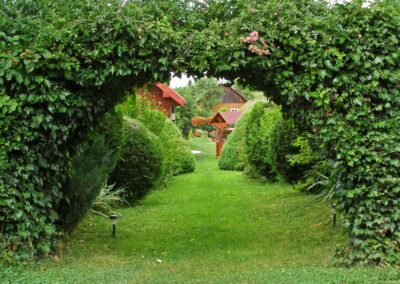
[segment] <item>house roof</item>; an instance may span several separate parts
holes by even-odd
[[[225,88],[228,88],[234,93],[240,97],[246,102],[248,101],[248,99],[240,93],[240,92],[233,88],[228,86],[225,86]]]
[[[171,88],[166,85],[162,83],[158,82],[159,83],[155,83],[155,86],[159,88],[162,92],[164,98],[170,98],[175,101],[178,105],[183,106],[186,104],[186,100],[179,94]]]
[[[248,101],[247,98],[246,98],[236,90],[231,87],[227,86],[224,86],[224,90],[223,94],[220,98],[220,103],[244,103]]]
[[[229,125],[231,125],[235,124],[239,117],[240,117],[241,113],[240,111],[236,112],[219,112],[212,118],[210,122],[211,124],[216,123],[225,123]]]

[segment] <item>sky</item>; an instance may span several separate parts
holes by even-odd
[[[175,88],[184,87],[188,85],[190,80],[193,83],[195,83],[195,80],[193,76],[190,76],[188,77],[184,74],[183,73],[181,78],[177,76],[175,76],[172,72],[172,77],[169,85],[171,88]],[[230,82],[223,78],[217,78],[219,83],[222,84],[224,84],[228,82]]]
[[[189,78],[184,74],[183,73],[181,78],[180,78],[177,76],[173,76],[170,82],[170,87],[175,88],[188,86],[190,80],[191,81],[194,83],[194,81],[193,77],[190,76]]]

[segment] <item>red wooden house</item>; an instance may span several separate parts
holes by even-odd
[[[215,139],[216,145],[216,157],[220,157],[222,152],[222,148],[225,141],[227,137],[233,130],[233,128],[241,114],[241,112],[239,111],[230,111],[226,112],[219,112],[211,119],[210,124],[214,126],[216,129],[216,135]]]
[[[154,83],[150,92],[146,91],[139,92],[152,102],[159,110],[163,112],[166,116],[172,120],[175,120],[175,115],[174,108],[177,106],[183,107],[186,103],[185,99],[179,94],[171,88],[164,84],[157,82],[159,83]]]
[[[213,108],[213,112],[217,114],[211,119],[210,124],[216,128],[215,133],[215,139],[212,140],[216,143],[216,157],[220,157],[222,152],[222,148],[225,141],[227,137],[233,130],[237,120],[241,114],[241,110],[244,105],[248,100],[236,90],[228,86],[224,86],[224,94],[220,97],[220,101]],[[227,111],[220,111],[224,109]]]

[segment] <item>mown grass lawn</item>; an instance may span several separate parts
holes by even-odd
[[[195,139],[191,141],[193,149],[203,151],[197,158],[197,170],[193,173],[175,177],[166,189],[154,191],[136,207],[118,210],[123,216],[118,223],[116,239],[112,239],[109,221],[98,217],[88,218],[67,241],[63,240],[59,254],[48,260],[22,267],[4,268],[0,275],[1,283],[224,283],[400,283],[398,270],[388,268],[382,269],[364,268],[354,269],[334,268],[333,257],[336,247],[345,244],[346,237],[339,228],[333,229],[329,223],[330,219],[329,205],[316,201],[312,197],[293,191],[290,186],[283,184],[263,184],[249,180],[240,172],[219,171],[214,154],[214,145],[204,139]]]

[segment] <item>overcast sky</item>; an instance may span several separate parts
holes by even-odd
[[[184,73],[181,78],[177,77],[178,76],[173,76],[170,82],[170,87],[174,88],[187,86],[190,80],[193,82],[194,82],[193,76],[188,78]]]

